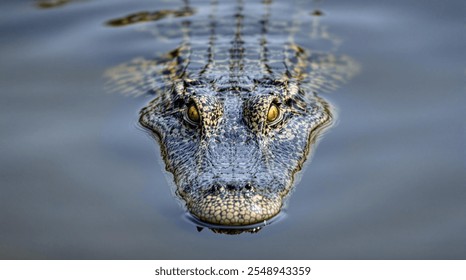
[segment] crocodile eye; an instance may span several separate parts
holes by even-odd
[[[195,104],[190,104],[187,110],[187,117],[189,121],[195,124],[198,124],[200,120],[200,117],[199,112]]]
[[[271,104],[268,110],[267,117],[267,121],[269,124],[273,124],[277,123],[280,119],[280,111],[277,105],[275,104]]]

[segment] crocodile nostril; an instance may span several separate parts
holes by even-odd
[[[212,187],[212,190],[216,192],[220,192],[224,191],[224,187],[222,185],[218,184],[214,184]]]
[[[212,185],[211,190],[217,193],[226,191],[233,192],[244,190],[248,191],[252,191],[254,188],[252,184],[250,183],[230,183],[228,184],[216,183]]]

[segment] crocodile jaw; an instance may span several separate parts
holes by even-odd
[[[215,225],[234,226],[244,226],[263,222],[272,218],[278,214],[282,206],[282,198],[278,195],[262,194],[259,192],[253,192],[241,190],[235,190],[233,191],[227,190],[222,192],[206,194],[204,196],[188,199],[186,204],[189,212],[200,220],[207,223]]]

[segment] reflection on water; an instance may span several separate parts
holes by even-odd
[[[55,8],[63,6],[72,2],[83,1],[85,0],[39,0],[37,1],[36,2],[36,6],[41,9],[46,9]]]
[[[335,89],[337,85],[349,79],[357,71],[356,63],[348,57],[336,54],[335,37],[319,24],[321,13],[314,9],[312,21],[303,19],[310,16],[298,6],[294,7],[295,12],[286,19],[271,19],[272,3],[249,3],[247,10],[241,0],[234,5],[222,5],[214,1],[209,8],[208,17],[190,18],[194,13],[188,1],[182,9],[151,12],[142,12],[107,22],[114,27],[144,21],[157,21],[169,15],[187,18],[172,25],[145,27],[163,30],[157,33],[171,34],[170,39],[182,42],[175,49],[156,59],[137,59],[108,70],[107,75],[116,92],[135,95],[154,94],[155,98],[141,112],[140,123],[155,135],[161,147],[167,171],[173,174],[177,194],[186,204],[186,208],[197,220],[217,233],[237,234],[245,231],[254,233],[267,224],[280,212],[284,200],[293,187],[295,173],[300,170],[314,141],[334,122],[329,103],[315,94]],[[311,50],[300,46],[296,39],[304,40],[307,36],[307,43],[315,47]],[[329,49],[318,49],[317,42],[327,44]]]
[[[186,2],[127,0],[74,1],[49,9],[36,8],[39,1],[21,1],[5,0],[0,3],[1,23],[0,101],[0,259],[329,259],[465,259],[466,223],[461,214],[466,212],[466,176],[464,58],[466,39],[464,35],[464,1],[456,0],[446,2],[403,0],[396,0],[385,3],[365,0],[345,1],[325,1],[316,6],[310,1],[300,1],[302,13],[300,31],[294,34],[295,43],[304,49],[347,54],[362,64],[363,72],[331,94],[320,94],[338,108],[338,123],[326,134],[286,205],[286,217],[254,234],[227,235],[215,234],[208,230],[196,231],[197,223],[184,220],[185,211],[175,203],[170,174],[156,164],[161,157],[152,140],[136,126],[139,110],[154,98],[141,88],[120,92],[140,96],[131,98],[116,94],[104,94],[102,74],[109,68],[133,60],[136,73],[146,62],[160,67],[180,54],[169,53],[181,45],[186,35],[184,21],[191,21],[192,39],[204,32],[201,42],[207,42],[212,29],[194,23],[209,21],[210,1],[189,1],[194,13],[183,18],[171,14],[157,21],[146,21],[116,27],[106,24],[110,20],[147,11],[149,17],[159,11],[179,11],[184,9]],[[267,39],[270,46],[282,42],[274,30],[282,30],[281,22],[294,22],[295,8],[286,1],[270,1],[270,27]],[[254,10],[255,3],[244,1],[247,23],[243,25],[251,31],[263,17],[263,9]],[[232,14],[236,3],[222,1],[220,14]],[[218,35],[233,30],[222,28],[232,17],[219,19]],[[313,30],[316,11],[320,28]],[[205,50],[207,43],[198,47]]]
[[[165,18],[169,16],[180,17],[185,17],[193,15],[195,11],[189,7],[188,3],[186,7],[179,10],[166,10],[150,12],[145,11],[132,14],[126,16],[121,18],[113,19],[107,22],[108,25],[117,27],[132,24],[143,22],[157,21]]]
[[[205,228],[209,228],[212,232],[220,234],[235,235],[245,233],[258,233],[262,228],[278,221],[283,218],[284,214],[282,211],[271,219],[263,221],[262,222],[245,226],[229,226],[215,225],[204,222],[200,220],[196,217],[192,215],[187,212],[185,216],[186,220],[187,220],[195,225],[198,232],[200,232]]]

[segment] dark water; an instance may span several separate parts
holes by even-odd
[[[135,12],[177,8],[181,4],[167,1],[76,1],[52,9],[38,9],[31,1],[3,1],[0,5],[0,87],[1,93],[0,184],[0,258],[5,259],[271,259],[466,259],[466,94],[465,71],[466,29],[464,1],[321,1],[322,20],[332,32],[342,39],[341,51],[360,62],[362,70],[358,76],[335,92],[325,96],[339,108],[339,122],[322,140],[288,204],[285,218],[255,234],[232,236],[214,234],[207,230],[200,232],[184,218],[184,211],[173,197],[170,184],[160,162],[160,156],[155,142],[136,125],[139,109],[151,99],[146,97],[133,98],[104,93],[102,74],[110,67],[138,56],[144,56],[171,49],[169,43],[157,42],[146,33],[137,31],[141,25],[114,29],[104,24],[110,19]]]

